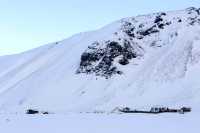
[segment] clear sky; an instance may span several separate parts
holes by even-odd
[[[94,30],[99,28],[116,20],[127,17],[160,11],[174,10],[183,9],[191,6],[200,7],[200,0],[0,0],[0,55],[16,53],[24,51],[30,49],[52,42],[58,41],[67,38],[76,33],[90,30]]]

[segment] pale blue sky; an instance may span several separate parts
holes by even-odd
[[[174,10],[183,9],[191,6],[200,7],[200,0],[0,0],[0,55],[16,53],[20,52],[49,43],[50,42],[58,41],[80,32],[97,29],[107,24],[119,19],[126,17],[155,12],[160,11]]]

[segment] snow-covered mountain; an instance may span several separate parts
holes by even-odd
[[[15,55],[4,56],[0,57],[0,111],[11,112],[23,112],[29,109],[35,109],[53,112],[85,112],[99,110],[108,112],[119,106],[126,106],[136,108],[144,108],[157,105],[170,106],[189,106],[196,107],[200,102],[200,9],[194,8],[190,8],[180,11],[163,12],[122,19],[95,31],[77,34],[65,40],[47,45],[41,47],[30,51]]]

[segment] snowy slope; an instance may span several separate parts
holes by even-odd
[[[65,40],[47,45],[41,47],[21,54],[0,57],[0,112],[24,112],[29,108],[53,112],[85,112],[98,110],[111,112],[114,108],[121,106],[127,106],[137,108],[144,108],[156,105],[173,106],[181,106],[186,105],[196,108],[200,101],[200,81],[199,77],[200,73],[200,10],[195,8],[189,8],[185,10],[169,12],[163,12],[135,17],[125,18],[95,31],[77,34]]]

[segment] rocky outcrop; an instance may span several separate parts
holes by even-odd
[[[135,52],[133,47],[132,47],[130,42],[124,39],[123,44],[120,44],[120,42],[114,41],[108,41],[103,43],[107,44],[103,48],[99,47],[100,43],[96,42],[94,43],[90,46],[88,48],[82,55],[79,69],[78,68],[77,73],[85,73],[89,74],[93,73],[98,76],[102,76],[108,78],[115,74],[122,74],[123,72],[119,70],[118,69],[114,64],[115,61],[118,57],[119,59],[117,62],[118,64],[123,65],[128,65],[130,60],[137,57],[137,53]]]

